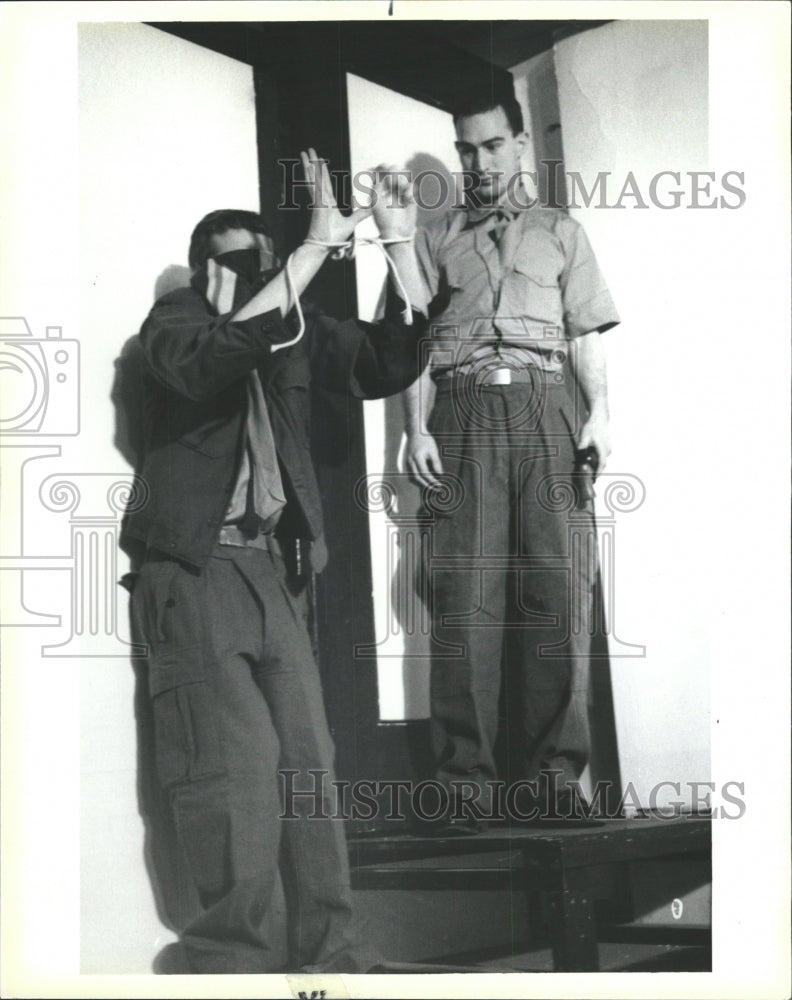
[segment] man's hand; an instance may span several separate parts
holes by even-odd
[[[311,219],[307,239],[315,240],[322,243],[342,243],[348,241],[357,225],[372,212],[372,208],[359,208],[347,216],[343,216],[337,206],[326,161],[319,158],[312,147],[307,152],[301,151],[300,156],[306,179],[311,186]]]
[[[442,484],[438,477],[443,471],[438,448],[434,438],[427,433],[416,432],[407,436],[404,457],[405,467],[415,482],[423,487],[440,488]]]
[[[373,190],[372,206],[374,218],[383,239],[413,236],[415,232],[417,208],[413,192],[412,182],[405,171],[398,171],[395,165],[380,164],[375,171],[377,182]]]
[[[609,425],[607,416],[594,412],[589,418],[578,433],[576,440],[576,446],[581,451],[593,446],[597,454],[597,465],[594,471],[595,476],[603,471],[606,465],[607,459],[611,453],[611,442]]]

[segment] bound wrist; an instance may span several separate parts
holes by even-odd
[[[315,239],[309,235],[303,243],[298,247],[296,252],[306,259],[311,259],[324,260],[334,248],[325,246],[318,242],[309,242],[307,241]]]
[[[414,238],[414,231],[407,233],[396,231],[389,231],[386,229],[380,230],[380,239],[383,241],[393,241],[393,247],[411,242]]]

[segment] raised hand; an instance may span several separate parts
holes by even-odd
[[[383,238],[411,236],[415,233],[417,208],[414,197],[412,181],[407,171],[400,171],[392,164],[380,164],[375,170],[377,181],[373,191],[372,209],[375,221]]]
[[[346,217],[338,209],[326,160],[320,159],[313,148],[309,148],[307,152],[301,151],[300,157],[305,177],[310,186],[311,196],[311,219],[307,239],[323,243],[342,243],[349,240],[357,224],[372,213],[371,208],[359,208]]]

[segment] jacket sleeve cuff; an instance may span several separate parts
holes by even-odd
[[[277,308],[243,320],[229,320],[260,346],[270,351],[277,345],[293,339],[294,333],[283,318],[279,309]]]

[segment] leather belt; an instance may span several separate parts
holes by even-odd
[[[512,384],[529,384],[534,383],[543,376],[543,372],[533,366],[517,369],[506,367],[491,368],[478,371],[472,370],[467,372],[451,370],[439,373],[436,377],[436,382],[456,380],[472,383],[478,386],[504,386]]]
[[[244,531],[235,525],[225,525],[220,530],[218,543],[222,545],[241,547],[251,547],[282,554],[281,544],[272,533],[267,534],[263,533],[253,534]]]

